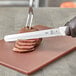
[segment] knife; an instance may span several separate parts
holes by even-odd
[[[57,28],[44,30],[31,32],[25,33],[16,34],[8,35],[4,36],[4,40],[7,42],[11,41],[22,40],[30,39],[41,38],[49,37],[60,36],[65,36],[66,34],[65,35],[65,31],[67,27],[68,26],[63,26],[65,27],[59,27]]]

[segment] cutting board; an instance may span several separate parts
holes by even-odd
[[[44,38],[42,42],[38,48],[37,46],[37,49],[35,51],[27,53],[17,53],[12,51],[13,45],[14,47],[14,42],[5,42],[4,40],[0,40],[0,65],[7,66],[5,67],[11,68],[15,70],[25,74],[29,74],[33,73],[38,70],[45,66],[46,65],[54,61],[68,53],[70,53],[70,52],[75,50],[76,48],[76,38],[74,38],[66,36],[65,37],[61,36],[59,37],[54,37]],[[34,27],[41,29],[39,30],[49,29],[48,27],[40,25],[36,26]]]

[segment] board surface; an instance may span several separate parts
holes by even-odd
[[[35,51],[27,53],[17,53],[12,51],[12,49],[14,45],[14,43],[12,42],[5,42],[4,40],[0,40],[0,65],[3,65],[18,71],[25,74],[30,74],[38,70],[44,66],[54,61],[62,56],[63,56],[68,53],[76,49],[76,38],[72,38],[67,36],[64,37],[60,36],[61,37],[56,37],[44,38],[41,44],[40,45]],[[48,27],[39,25],[35,27],[39,28],[41,30],[48,29]]]

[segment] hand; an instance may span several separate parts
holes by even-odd
[[[66,31],[66,33],[65,31],[66,35],[74,37],[76,37],[76,17],[74,17],[74,18],[70,20],[70,21],[65,24],[66,27],[67,25]]]

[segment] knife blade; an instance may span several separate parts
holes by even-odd
[[[7,42],[11,41],[22,40],[30,39],[41,38],[49,37],[60,36],[65,36],[66,34],[65,35],[65,31],[67,27],[68,26],[63,26],[65,27],[59,27],[57,28],[44,30],[32,32],[24,33],[16,34],[8,35],[4,36],[4,40]]]

